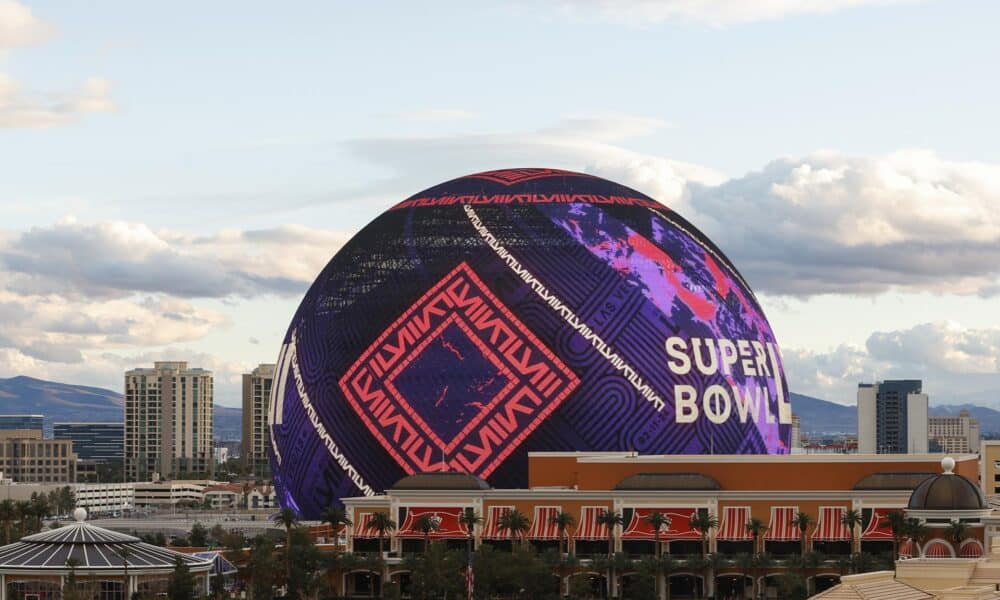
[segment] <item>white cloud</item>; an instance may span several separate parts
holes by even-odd
[[[46,128],[67,124],[86,114],[115,112],[116,107],[110,96],[110,81],[94,77],[87,79],[80,89],[68,92],[29,93],[22,90],[21,85],[0,72],[0,128]]]
[[[927,151],[904,151],[881,157],[856,157],[826,151],[801,158],[776,160],[762,169],[715,186],[691,186],[686,217],[719,243],[755,287],[766,292],[803,296],[818,294],[875,294],[892,289],[967,294],[989,294],[1000,276],[1000,164],[946,161]]]
[[[958,401],[971,401],[994,406],[1000,399],[995,394],[1000,387],[1000,328],[966,328],[955,322],[930,322],[899,330],[871,333],[863,347],[843,345],[825,352],[817,352],[785,347],[782,352],[790,389],[797,392],[847,404],[855,402],[857,383],[875,380],[909,378],[924,379],[924,390],[930,394],[932,403],[950,403]]]
[[[28,6],[14,0],[0,0],[0,49],[7,49],[37,45],[45,42],[51,38],[55,32],[52,26],[34,15]]]
[[[161,293],[185,298],[238,296],[249,297],[265,294],[296,295],[303,292],[330,258],[348,238],[343,234],[291,225],[265,230],[224,230],[209,236],[194,236],[167,230],[154,231],[144,224],[124,222],[101,222],[85,224],[69,219],[54,225],[0,237],[0,267],[8,273],[8,289],[24,294],[57,294],[69,297],[100,298],[123,298],[135,293]]]
[[[557,4],[560,12],[571,17],[640,26],[670,22],[705,24],[713,26],[723,26],[732,24],[774,20],[801,15],[827,14],[845,9],[867,5],[884,5],[898,3],[902,0],[560,0]]]
[[[635,152],[616,144],[623,140],[652,134],[665,128],[666,124],[659,120],[625,115],[570,116],[552,126],[525,132],[460,134],[444,136],[370,138],[350,140],[344,144],[353,155],[384,167],[394,175],[412,181],[417,177],[428,185],[466,173],[510,167],[545,167],[592,171],[607,176],[627,172],[648,186],[642,190],[665,202],[681,201],[688,183],[718,184],[726,179],[721,173],[711,168]],[[408,188],[411,193],[419,189],[419,184]]]
[[[387,113],[385,116],[396,119],[411,121],[448,121],[469,119],[477,116],[475,112],[453,108],[423,108]]]

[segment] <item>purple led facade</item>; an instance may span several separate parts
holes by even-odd
[[[281,349],[271,403],[272,465],[282,504],[310,518],[342,497],[378,494],[409,473],[447,470],[474,473],[498,487],[526,486],[528,451],[637,451],[644,454],[761,454],[789,452],[791,416],[781,359],[771,328],[750,288],[718,248],[675,212],[632,189],[589,175],[546,169],[516,169],[472,175],[440,184],[399,203],[359,232],[328,264],[307,293],[293,319]]]

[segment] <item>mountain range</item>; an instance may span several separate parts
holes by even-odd
[[[44,414],[46,433],[51,434],[52,422],[79,422],[122,421],[123,397],[121,393],[107,389],[47,381],[26,376],[0,379],[0,414]],[[856,408],[797,393],[790,393],[793,412],[801,418],[801,432],[809,434],[857,434]],[[981,431],[985,434],[1000,434],[1000,411],[972,404],[930,406],[931,415],[957,415],[961,409],[969,410],[972,416],[979,419]],[[214,425],[216,438],[226,441],[240,439],[242,409],[214,404]]]
[[[0,414],[40,414],[45,416],[44,427],[47,435],[51,435],[52,424],[56,422],[111,422],[122,421],[124,398],[121,393],[102,388],[47,381],[26,376],[18,376],[6,379],[0,378]],[[241,435],[241,409],[214,404],[214,428],[216,438],[224,440],[239,440]]]

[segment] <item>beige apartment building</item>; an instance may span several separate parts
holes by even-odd
[[[270,470],[267,449],[269,442],[268,415],[271,391],[275,368],[275,364],[261,364],[250,373],[243,374],[242,383],[243,410],[242,415],[242,460],[245,467],[252,473],[262,478],[269,478]]]
[[[126,371],[124,379],[125,411],[124,451],[126,476],[132,481],[148,481],[157,476],[167,479],[195,474],[211,476],[214,472],[213,433],[213,376],[211,372],[200,368],[193,368],[183,361],[155,362],[154,368],[142,368]]]
[[[71,440],[43,439],[41,430],[33,429],[14,429],[12,430],[0,430],[0,472],[16,483],[60,483],[67,484],[76,482],[78,456],[74,453]]]
[[[952,454],[975,452],[980,446],[980,425],[978,420],[972,417],[968,410],[962,409],[957,416],[931,416],[928,420],[928,437],[930,441],[939,444],[941,452]]]

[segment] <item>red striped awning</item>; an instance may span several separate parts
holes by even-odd
[[[372,513],[360,513],[355,520],[353,534],[353,538],[378,538],[378,533],[372,525],[373,515]]]
[[[911,538],[907,538],[900,544],[899,551],[899,558],[904,559],[911,558],[919,553],[916,543]]]
[[[800,532],[794,521],[798,508],[794,506],[780,506],[778,507],[771,507],[769,528],[764,537],[765,541],[795,541],[800,540]]]
[[[888,514],[901,511],[901,509],[895,508],[876,508],[872,510],[872,515],[860,539],[868,541],[876,541],[880,540],[889,541],[893,540],[893,534],[889,525]]]
[[[438,520],[438,530],[430,532],[427,537],[433,539],[468,538],[468,529],[459,520],[465,508],[457,507],[409,507],[403,525],[398,529],[397,537],[404,538],[423,538],[424,534],[417,528],[418,520],[425,515],[429,515],[433,519]]]
[[[583,506],[581,512],[581,516],[574,534],[574,538],[578,540],[608,540],[608,528],[606,524],[598,522],[598,518],[604,513],[608,511],[608,508],[604,506]]]
[[[513,510],[514,506],[490,506],[486,521],[483,528],[482,539],[495,540],[503,540],[510,539],[510,532],[500,527],[500,522],[502,518]]]
[[[558,526],[552,521],[561,510],[560,506],[535,506],[534,513],[532,522],[526,537],[533,540],[558,540],[560,537]]]
[[[637,540],[655,540],[655,533],[652,527],[645,519],[654,512],[659,512],[670,519],[670,525],[661,528],[660,539],[665,541],[686,539],[697,540],[701,537],[699,532],[690,527],[690,522],[693,516],[697,515],[697,509],[693,508],[635,508],[630,521],[627,525],[622,535],[622,539]]]
[[[737,506],[735,507],[725,507],[723,513],[723,518],[717,533],[716,539],[722,541],[749,541],[753,539],[752,534],[747,530],[746,525],[749,521],[751,517],[751,512],[750,507],[744,506]]]
[[[816,541],[848,541],[852,539],[851,529],[843,523],[842,518],[846,511],[844,507],[840,506],[832,507],[828,506],[820,508],[820,515],[812,539]]]
[[[968,539],[961,544],[959,552],[959,556],[963,558],[980,558],[984,554],[982,546],[978,540]]]
[[[945,542],[938,540],[924,545],[924,557],[929,558],[952,558],[952,554],[950,546]]]

